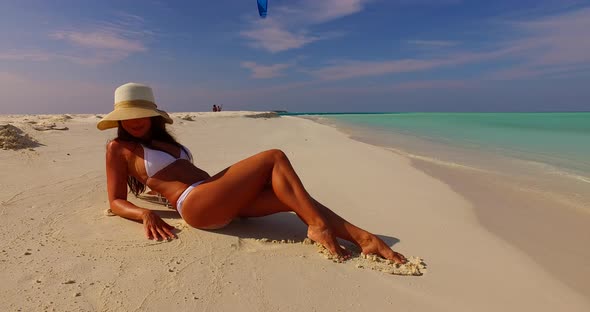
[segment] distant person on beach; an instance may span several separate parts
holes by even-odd
[[[222,105],[218,105],[217,107],[217,111],[220,112],[222,111]]]
[[[217,112],[218,110],[217,104],[216,106],[214,103],[212,110],[213,112]]]
[[[220,229],[238,217],[260,217],[280,212],[293,211],[308,226],[307,236],[314,241],[321,244],[334,255],[342,259],[350,258],[349,252],[338,244],[337,237],[347,240],[358,246],[364,254],[375,254],[402,264],[407,261],[404,256],[394,251],[377,236],[353,225],[317,201],[309,195],[284,152],[277,149],[267,150],[240,161],[212,176],[194,165],[191,153],[187,148],[176,141],[167,131],[165,125],[174,123],[167,113],[157,108],[151,88],[142,84],[128,83],[116,88],[114,96],[114,110],[99,121],[97,128],[101,130],[117,128],[117,137],[108,143],[106,154],[106,169],[108,198],[112,212],[122,217],[139,221],[144,224],[145,234],[149,239],[175,239],[173,228],[151,210],[139,207],[127,200],[128,188],[137,196],[145,191],[147,186],[167,199],[189,225],[199,229]]]

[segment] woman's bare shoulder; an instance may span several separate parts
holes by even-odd
[[[132,142],[116,139],[114,139],[107,143],[107,154],[116,155],[124,155],[128,153],[130,153],[136,149],[138,144],[134,142]]]

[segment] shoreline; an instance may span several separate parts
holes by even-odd
[[[413,155],[398,146],[385,145],[378,140],[368,138],[366,133],[359,133],[360,127],[349,126],[345,123],[305,116],[300,118],[311,120],[337,129],[352,139],[386,149],[410,160],[413,167],[446,184],[454,191],[470,202],[480,224],[496,236],[523,251],[533,260],[554,276],[585,297],[590,298],[590,265],[586,262],[590,257],[590,249],[576,246],[576,242],[590,241],[590,211],[583,206],[588,202],[572,200],[571,196],[555,196],[540,189],[527,187],[525,180],[498,172],[452,163],[436,161],[435,149],[426,155]]]
[[[585,297],[590,298],[590,266],[587,261],[590,257],[590,250],[578,244],[590,240],[590,215],[570,208],[568,206],[538,192],[530,192],[515,188],[516,184],[496,176],[443,166],[420,160],[412,160],[412,165],[432,177],[444,182],[459,194],[471,202],[480,223],[492,233],[524,252],[547,271]]]

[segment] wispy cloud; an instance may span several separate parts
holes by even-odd
[[[270,19],[260,22],[253,26],[248,30],[241,32],[242,36],[250,40],[249,44],[253,47],[265,50],[274,53],[292,49],[300,48],[308,44],[321,39],[321,37],[308,35],[305,30],[295,31],[289,31],[282,25]]]
[[[434,89],[453,89],[464,88],[469,86],[469,82],[464,80],[426,80],[422,81],[413,81],[396,84],[391,86],[391,90],[411,90]]]
[[[292,49],[302,48],[306,45],[316,41],[332,38],[336,35],[332,33],[314,33],[310,30],[311,26],[324,23],[344,17],[361,11],[365,3],[371,0],[325,0],[321,1],[303,0],[290,2],[288,5],[283,6],[273,7],[272,12],[267,18],[250,22],[240,34],[244,38],[248,40],[250,46],[275,53]]]
[[[308,16],[309,21],[314,24],[323,23],[360,12],[368,1],[366,0],[326,0],[322,1],[308,0],[304,0],[299,7],[300,14],[304,16]]]
[[[430,48],[434,47],[435,48],[456,46],[459,43],[454,41],[436,40],[407,40],[406,43],[413,46],[420,47],[426,47]]]
[[[250,69],[252,73],[251,77],[258,79],[266,79],[280,76],[282,75],[282,71],[292,66],[292,64],[283,63],[279,64],[267,65],[261,65],[254,62],[249,61],[241,62],[241,67],[245,68]]]
[[[561,66],[571,64],[585,64],[590,63],[590,31],[590,8],[585,8],[579,10],[546,17],[534,20],[510,23],[514,30],[524,34],[519,38],[509,43],[510,45],[521,48],[522,52],[528,54],[527,62],[531,67],[544,66]]]
[[[438,6],[447,5],[455,5],[464,2],[463,0],[395,0],[396,3],[403,5],[429,5],[433,6],[434,5]]]
[[[153,36],[153,32],[145,29],[143,17],[120,12],[116,14],[117,19],[113,21],[101,21],[88,25],[73,25],[66,29],[55,30],[48,33],[47,38],[63,44],[53,47],[50,51],[42,47],[23,50],[13,50],[0,52],[0,60],[45,61],[64,60],[78,64],[91,65],[97,65],[117,62],[128,57],[133,54],[144,52],[148,50],[146,43]]]
[[[123,38],[120,34],[109,31],[101,30],[93,30],[88,32],[74,31],[57,31],[49,35],[53,39],[66,41],[84,48],[99,49],[119,51],[126,53],[142,52],[147,50],[143,43],[138,40],[134,40]]]
[[[513,38],[498,41],[486,50],[472,51],[455,48],[454,42],[431,40],[411,40],[406,42],[416,45],[446,47],[454,47],[447,54],[436,58],[414,58],[379,61],[337,60],[324,67],[307,72],[321,80],[334,80],[405,73],[432,70],[444,67],[483,63],[492,61],[499,62],[509,62],[516,65],[511,68],[482,74],[481,79],[519,79],[527,77],[543,77],[544,75],[558,73],[562,74],[577,67],[590,67],[590,31],[590,8],[582,9],[525,21],[513,22],[503,22],[502,27],[508,26],[508,32],[514,34]]]
[[[358,61],[344,60],[334,61],[328,66],[307,72],[321,80],[338,80],[362,77],[379,76],[390,74],[396,74],[425,71],[445,67],[461,65],[486,61],[500,57],[509,55],[513,52],[513,48],[506,48],[489,51],[479,52],[454,52],[439,58],[425,58],[421,59],[415,58],[402,59],[383,61]]]
[[[481,79],[492,80],[511,80],[546,77],[559,77],[564,78],[571,75],[575,75],[586,72],[590,72],[590,64],[556,66],[536,67],[526,64],[524,65],[498,70],[485,74]]]
[[[409,59],[397,60],[377,62],[367,61],[340,61],[336,62],[332,65],[316,70],[310,71],[311,74],[322,80],[337,80],[361,77],[374,76],[378,76],[388,74],[410,72],[429,70],[443,65],[449,61],[443,60],[431,60]]]
[[[411,81],[396,83],[390,83],[374,85],[352,87],[332,86],[324,86],[315,88],[312,90],[308,91],[316,94],[331,95],[340,95],[344,94],[351,95],[369,95],[378,93],[382,94],[403,91],[409,91],[431,89],[453,89],[466,88],[475,84],[473,82],[465,80],[442,80],[425,80]],[[292,85],[291,88],[297,88],[297,85]]]
[[[7,51],[5,52],[0,52],[0,60],[17,61],[48,61],[57,58],[57,55],[52,53],[28,51],[29,52],[19,51]]]
[[[142,17],[118,11],[116,20],[108,21],[100,21],[93,24],[95,25],[82,26],[75,30],[60,30],[50,33],[50,38],[65,42],[72,47],[63,46],[65,56],[64,58],[73,62],[90,65],[93,65],[116,62],[126,58],[133,54],[148,51],[145,42],[153,36],[153,32],[145,28],[145,21]]]

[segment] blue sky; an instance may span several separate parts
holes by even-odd
[[[213,104],[223,104],[225,110],[284,110],[300,112],[373,111],[569,111],[590,110],[590,1],[571,1],[365,0],[269,0],[269,13],[266,19],[259,18],[255,0],[181,1],[19,1],[0,1],[0,114],[27,113],[104,113],[112,110],[113,92],[117,86],[130,81],[146,83],[153,87],[159,107],[168,111],[208,111]]]

